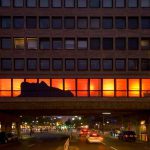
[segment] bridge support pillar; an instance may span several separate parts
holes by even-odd
[[[16,122],[16,132],[19,138],[21,138],[21,133],[20,122]]]
[[[12,122],[7,121],[6,123],[6,121],[2,121],[1,124],[1,131],[7,132],[11,132],[12,130]]]

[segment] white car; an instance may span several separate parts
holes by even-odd
[[[91,132],[88,136],[87,134],[86,141],[89,143],[102,143],[103,141],[103,137],[99,134],[96,132]]]

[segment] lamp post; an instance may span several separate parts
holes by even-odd
[[[102,132],[104,135],[105,128],[104,130],[105,124],[105,120],[104,116],[107,115],[111,115],[111,113],[109,112],[103,112],[102,115]]]

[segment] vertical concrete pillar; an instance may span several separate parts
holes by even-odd
[[[21,138],[21,130],[20,125],[21,123],[20,122],[16,122],[16,132],[19,138]]]
[[[7,132],[11,132],[12,130],[12,122],[10,122],[2,121],[1,124],[1,131]]]
[[[146,126],[147,134],[147,139],[149,143],[150,141],[150,118],[149,116],[147,122]]]

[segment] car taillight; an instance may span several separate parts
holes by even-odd
[[[97,136],[97,134],[95,133],[93,133],[92,136]]]
[[[80,130],[80,134],[83,134],[82,130],[81,132]]]
[[[125,135],[126,139],[128,136],[129,135]]]

